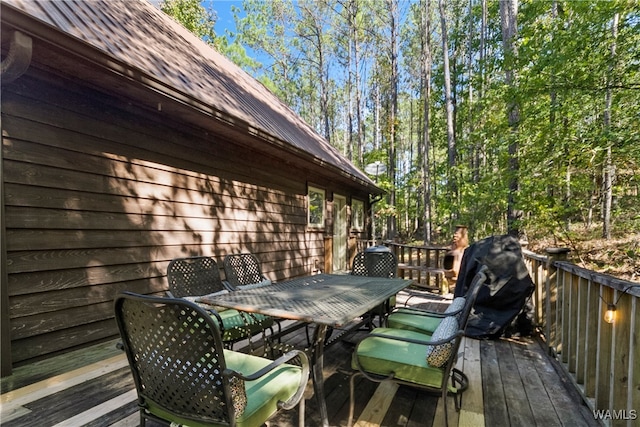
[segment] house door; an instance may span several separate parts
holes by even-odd
[[[344,271],[348,270],[347,259],[347,242],[348,238],[347,221],[347,212],[346,197],[338,195],[334,195],[333,206],[334,210],[333,233],[333,271]]]

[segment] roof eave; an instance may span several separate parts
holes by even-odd
[[[139,69],[131,66],[83,41],[69,36],[56,28],[29,16],[7,4],[2,2],[1,17],[2,21],[37,39],[41,39],[58,48],[83,59],[132,85],[140,87],[149,93],[154,94],[159,103],[168,102],[180,105],[186,109],[213,119],[218,124],[249,135],[267,144],[272,149],[282,150],[304,161],[309,162],[324,170],[328,170],[345,182],[350,182],[354,185],[364,187],[370,194],[377,195],[386,193],[366,176],[360,177],[352,174],[339,167],[294,146],[248,123],[175,88]]]

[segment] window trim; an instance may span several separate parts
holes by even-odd
[[[325,189],[312,185],[307,185],[307,227],[314,230],[324,229],[326,225],[327,204],[326,195],[327,193]],[[318,193],[322,195],[322,207],[321,218],[319,222],[312,223],[311,220],[311,201],[312,203],[311,196],[312,191],[314,193]]]

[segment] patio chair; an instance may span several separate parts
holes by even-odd
[[[194,257],[174,258],[167,267],[167,278],[169,286],[168,294],[172,297],[183,298],[194,302],[197,297],[218,292],[222,293],[229,292],[222,283],[218,265],[212,257],[204,256],[192,256]],[[218,321],[223,341],[230,349],[230,344],[263,332],[267,329],[271,329],[273,325],[273,319],[267,316],[240,312],[236,310],[219,307],[213,307],[197,303],[209,311]]]
[[[396,329],[405,329],[428,334],[432,334],[436,329],[444,318],[450,316],[460,316],[463,310],[466,301],[466,297],[455,297],[443,312],[436,311],[413,307],[399,307],[393,310],[387,318],[387,326]]]
[[[376,328],[356,345],[352,359],[353,372],[350,379],[350,408],[348,426],[352,425],[355,401],[355,378],[361,375],[372,381],[379,382],[387,380],[413,387],[440,393],[444,404],[446,425],[448,425],[447,397],[450,393],[454,398],[456,411],[459,411],[461,404],[461,395],[468,386],[468,379],[464,373],[454,367],[457,360],[458,352],[468,318],[478,293],[487,279],[486,267],[482,267],[474,278],[475,285],[466,297],[465,305],[459,317],[454,315],[445,317],[432,335],[403,329],[383,328]]]
[[[226,290],[221,279],[218,265],[213,257],[206,256],[191,256],[193,257],[176,258],[171,261],[167,268],[167,277],[170,295],[174,297],[182,297],[199,296]]]
[[[227,254],[223,261],[223,265],[225,273],[225,286],[230,290],[244,289],[253,287],[270,285],[271,281],[262,273],[260,263],[255,255],[250,253]]]
[[[474,280],[464,296],[455,297],[445,310],[441,312],[414,307],[399,307],[392,311],[387,318],[387,326],[396,329],[404,329],[429,334],[433,334],[443,319],[449,316],[455,316],[459,319],[465,308],[467,295],[471,295],[476,294],[476,290],[472,287],[480,287],[484,283]]]
[[[228,290],[234,291],[271,285],[273,283],[263,274],[259,260],[253,253],[238,253],[236,254],[229,254],[224,257],[223,262],[223,266],[225,273],[225,278],[224,285]],[[279,320],[271,317],[260,315],[256,315],[264,318],[268,318],[277,325],[278,331],[275,335],[279,343],[283,334],[282,326]],[[268,341],[264,341],[270,349],[269,351],[274,351],[274,344],[273,340]]]
[[[229,350],[223,348],[219,327],[206,310],[185,299],[149,297],[125,292],[115,299],[115,316],[137,390],[141,427],[150,419],[165,424],[178,425],[259,427],[279,410],[299,407],[299,425],[304,426],[304,393],[309,374],[308,357],[301,351],[292,351],[274,361]]]
[[[394,278],[397,274],[397,258],[387,247],[373,247],[357,253],[353,260],[351,274],[357,276],[379,277]],[[385,320],[386,316],[395,305],[395,296],[382,305],[364,315],[364,319],[367,325],[370,330],[376,326],[373,323],[374,317],[378,315],[381,326]]]
[[[394,278],[397,274],[397,260],[394,254],[390,251],[374,250],[371,248],[356,254],[353,261],[351,273],[352,275],[374,277],[383,277]]]
[[[455,297],[443,312],[415,307],[406,306],[409,300],[417,296],[416,294],[410,295],[405,302],[405,307],[399,307],[393,310],[387,318],[387,327],[398,329],[404,329],[429,334],[433,334],[443,319],[449,316],[457,316],[459,319],[465,307],[466,299],[466,295],[470,295],[476,293],[472,286],[481,286],[484,284],[476,280],[472,277],[468,288],[465,293]],[[431,295],[428,300],[441,302],[446,301],[442,296],[438,297]]]

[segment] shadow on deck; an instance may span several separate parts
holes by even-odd
[[[563,376],[535,338],[505,339],[494,341],[480,341],[466,338],[464,344],[464,354],[459,359],[459,365],[469,377],[470,386],[463,396],[461,412],[455,413],[453,402],[448,403],[450,426],[599,426],[579,395]],[[115,348],[115,340],[15,369],[13,375],[2,379],[2,413],[0,420],[2,426],[139,426],[135,392],[125,355]],[[385,383],[379,384],[362,379],[356,385],[355,426],[444,426],[443,406],[438,396],[402,386]],[[347,424],[349,405],[349,371],[351,352],[359,336],[354,335],[349,339],[336,343],[325,351],[325,390],[331,426],[343,426]],[[321,425],[313,390],[309,383],[306,396],[306,426],[313,427]],[[282,413],[270,421],[270,426],[296,426],[296,410]],[[291,339],[303,341],[304,330],[299,330]]]

